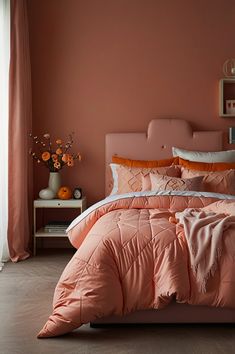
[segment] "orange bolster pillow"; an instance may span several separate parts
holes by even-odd
[[[179,165],[180,165],[188,169],[202,171],[223,171],[233,169],[235,169],[235,161],[234,163],[224,162],[206,163],[202,162],[194,162],[182,159],[183,158],[179,158]]]
[[[150,168],[157,167],[163,167],[167,166],[176,165],[178,164],[178,159],[180,158],[176,157],[167,159],[159,160],[154,160],[150,161],[144,160],[134,160],[121,157],[117,156],[113,155],[115,156],[112,156],[112,162],[118,164],[124,165],[130,167]]]

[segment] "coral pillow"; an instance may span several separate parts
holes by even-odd
[[[178,157],[174,158],[165,159],[161,160],[154,160],[150,161],[144,160],[134,160],[121,157],[117,156],[113,156],[112,158],[112,162],[116,164],[119,164],[131,167],[141,167],[145,168],[162,167],[169,166],[173,164],[176,165],[178,164]]]
[[[223,171],[231,169],[235,169],[235,162],[233,163],[222,162],[214,163],[193,162],[191,161],[185,160],[181,158],[179,158],[179,164],[186,168],[191,169],[189,170],[206,171]]]
[[[203,176],[200,176],[187,179],[172,177],[165,176],[161,175],[155,175],[151,173],[150,172],[151,185],[151,189],[152,191],[157,190],[163,191],[167,190],[174,191],[200,191],[201,189],[201,183],[203,179]]]
[[[211,152],[193,151],[183,149],[174,147],[172,147],[172,152],[175,157],[177,156],[183,159],[191,161],[202,162],[210,163],[225,162],[235,162],[235,150],[219,151],[215,152]]]
[[[150,190],[150,180],[149,173],[156,174],[164,174],[170,176],[180,176],[181,172],[180,167],[176,166],[170,166],[154,168],[146,168],[130,167],[122,165],[114,164],[110,164],[112,171],[114,184],[111,194],[120,194],[141,191],[142,189],[142,180],[143,176],[149,178],[145,185],[146,190]]]
[[[198,176],[203,176],[203,178],[202,187],[204,191],[211,192],[226,194],[235,195],[235,170],[215,171],[216,172],[201,171],[191,170],[183,167],[181,168],[182,174],[182,178],[190,178]]]
[[[151,173],[163,175],[173,177],[180,177],[181,175],[181,171],[180,166],[173,166],[169,167],[164,167],[156,169],[156,171],[151,171]],[[146,174],[142,173],[141,180],[142,178],[142,187],[141,191],[149,191],[151,190],[151,186],[150,173]]]

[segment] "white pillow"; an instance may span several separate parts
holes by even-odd
[[[113,187],[111,193],[110,191],[110,195],[112,195],[117,194],[118,190],[118,175],[116,169],[119,165],[118,164],[110,163],[109,165],[111,169],[112,173],[113,181]]]
[[[172,147],[172,152],[174,157],[178,156],[183,159],[191,161],[204,162],[210,163],[217,162],[235,162],[235,150],[231,150],[214,152],[207,152],[195,151],[185,150],[180,148],[174,147]]]

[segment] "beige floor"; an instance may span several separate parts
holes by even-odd
[[[103,354],[120,353],[124,354],[137,353],[150,354],[154,353],[181,354],[194,354],[235,353],[235,326],[202,326],[164,326],[112,328],[105,328],[93,329],[86,325],[71,334],[58,338],[39,340],[35,336],[44,323],[50,313],[54,287],[63,268],[71,257],[71,251],[67,250],[66,253],[57,252],[41,255],[16,264],[8,263],[0,274],[0,354],[81,354]]]

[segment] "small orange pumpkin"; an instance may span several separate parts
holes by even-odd
[[[62,186],[57,193],[58,198],[64,200],[66,200],[71,199],[72,195],[72,191],[71,190],[68,186]]]

